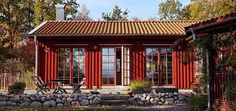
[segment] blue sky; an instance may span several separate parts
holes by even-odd
[[[80,5],[85,4],[86,6],[90,11],[90,17],[91,17],[96,20],[100,18],[101,18],[102,12],[111,12],[114,5],[118,5],[120,8],[124,10],[124,9],[128,8],[129,12],[129,18],[137,17],[143,20],[145,20],[151,17],[158,17],[157,14],[158,7],[161,2],[166,1],[164,0],[78,0],[78,2]],[[178,0],[184,5],[189,4],[190,2],[190,0]]]

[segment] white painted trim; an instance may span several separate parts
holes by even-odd
[[[132,44],[97,44],[101,46],[104,45],[104,46],[108,45],[111,46],[109,45],[117,46],[121,46],[134,45]]]
[[[124,79],[124,48],[125,47],[121,46],[121,67],[122,65],[121,70],[121,76],[122,80],[121,78],[122,82],[122,87],[124,84],[123,85]]]
[[[55,44],[55,46],[84,46],[89,44]]]
[[[38,26],[29,32],[28,35],[31,35],[32,34],[40,28],[48,22],[46,21],[42,23]]]
[[[35,48],[35,76],[39,75],[38,74],[38,47],[37,40],[37,36],[34,36]]]
[[[141,44],[144,46],[162,46],[171,45],[175,45],[173,44]]]
[[[193,36],[192,35],[187,38],[186,39],[186,40],[190,40]]]

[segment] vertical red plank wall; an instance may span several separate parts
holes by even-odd
[[[174,74],[175,77],[174,78],[175,84],[174,84],[176,88],[183,89],[191,89],[192,85],[192,83],[194,80],[195,71],[194,64],[194,53],[192,51],[182,50],[175,50],[174,53],[175,54],[174,57]]]
[[[39,42],[39,47],[38,51],[39,55],[38,60],[38,75],[42,78],[45,83],[50,82],[52,81],[50,80],[56,79],[57,69],[57,55],[56,48],[55,48],[53,43],[46,42],[42,43]],[[53,88],[53,84],[51,87]]]
[[[144,80],[145,76],[145,52],[143,47],[142,46],[134,45],[133,47],[132,45],[131,52],[131,80]]]
[[[87,52],[85,59],[86,59],[86,63],[85,61],[86,67],[85,71],[86,75],[86,80],[85,82],[86,88],[91,89],[92,89],[94,85],[95,86],[100,87],[101,85],[101,75],[100,66],[101,68],[100,59],[100,51],[98,47],[94,48],[94,45],[92,45],[88,47],[86,52]]]

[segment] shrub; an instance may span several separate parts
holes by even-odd
[[[207,95],[195,95],[191,96],[187,101],[187,104],[190,110],[193,111],[202,111],[207,109],[207,103],[208,105],[207,100]]]
[[[230,105],[232,106],[233,110],[236,110],[236,81],[233,81],[227,88],[225,92],[224,93],[224,94],[229,101]]]
[[[22,94],[24,91],[26,87],[26,83],[22,82],[17,82],[13,83],[13,84],[8,86],[8,93],[11,94]]]
[[[132,92],[133,93],[144,93],[150,91],[150,87],[151,87],[148,81],[132,81],[130,85],[129,84],[129,88]]]

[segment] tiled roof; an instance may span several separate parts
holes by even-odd
[[[213,18],[203,21],[190,25],[186,27],[185,28],[187,32],[190,28],[194,28],[203,26],[208,25],[214,23],[221,22],[229,19],[236,18],[236,13],[234,12],[235,13],[226,14],[226,15],[214,18]]]
[[[30,32],[28,35],[31,36],[35,35],[38,36],[130,36],[147,35],[172,36],[185,35],[185,32],[184,27],[188,26],[192,24],[196,23],[196,21],[178,20],[180,21],[175,20],[177,21],[48,21]]]

